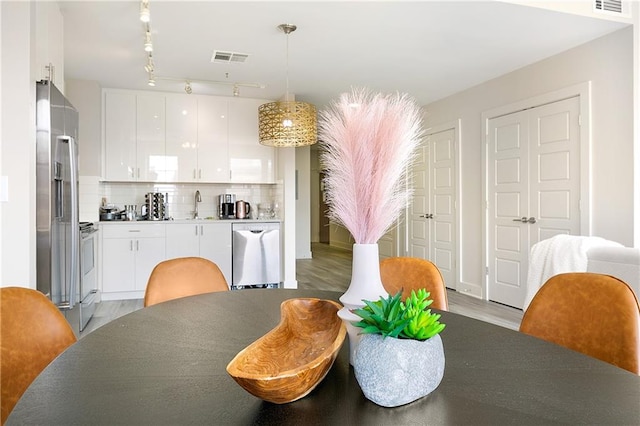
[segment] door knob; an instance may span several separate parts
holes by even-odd
[[[531,217],[527,218],[528,217],[523,217],[521,218],[513,219],[513,221],[517,222],[528,223],[532,223],[530,224],[536,223],[536,219],[535,217]]]

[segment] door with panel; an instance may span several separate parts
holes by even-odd
[[[539,241],[561,233],[576,235],[580,234],[580,160],[579,96],[491,119],[488,124],[488,151],[487,250],[488,299],[522,309],[526,294],[529,254],[532,245]]]
[[[413,166],[411,176],[411,183],[413,191],[413,198],[409,210],[409,256],[425,259],[429,259],[430,243],[429,223],[427,219],[430,209],[429,196],[428,192],[430,175],[428,168],[429,156],[429,139],[426,139],[417,150],[417,154]]]
[[[456,201],[455,133],[454,129],[450,129],[430,135],[430,158],[431,180],[430,197],[431,211],[429,215],[431,242],[430,258],[436,265],[440,271],[447,287],[456,289],[456,240],[457,228],[455,219]]]
[[[457,285],[456,246],[457,225],[456,220],[456,197],[457,189],[455,152],[456,154],[455,129],[451,128],[429,134],[424,145],[419,148],[418,155],[412,170],[413,200],[409,214],[409,249],[410,256],[427,259],[436,264],[440,270],[447,287],[455,289]]]

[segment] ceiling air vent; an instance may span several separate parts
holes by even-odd
[[[222,51],[217,50],[213,52],[211,62],[218,63],[245,63],[249,56],[250,55],[236,52]]]
[[[623,0],[594,0],[594,7],[597,12],[604,12],[612,14],[621,15],[626,13]]]

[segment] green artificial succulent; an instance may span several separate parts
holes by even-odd
[[[380,334],[384,337],[419,340],[426,340],[441,332],[446,326],[439,322],[440,314],[433,313],[427,308],[433,301],[429,299],[430,293],[421,288],[417,293],[413,291],[403,304],[401,298],[402,290],[392,296],[390,295],[386,298],[381,296],[376,302],[364,300],[365,306],[352,312],[362,318],[355,326],[362,328],[361,334]]]

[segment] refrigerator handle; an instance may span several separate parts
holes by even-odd
[[[70,161],[70,174],[71,220],[71,268],[72,272],[68,292],[68,298],[70,306],[74,307],[76,303],[76,296],[79,292],[79,247],[80,243],[79,232],[79,228],[78,171],[77,156],[75,138],[68,136],[61,137],[68,144]]]

